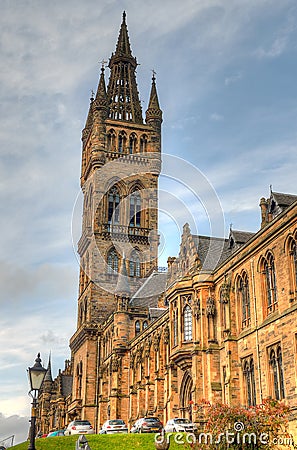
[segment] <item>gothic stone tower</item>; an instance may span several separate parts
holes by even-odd
[[[120,280],[118,274],[124,263],[131,296],[157,265],[158,227],[158,180],[161,162],[161,134],[162,112],[159,106],[154,74],[145,123],[143,120],[136,80],[137,62],[131,51],[126,21],[126,15],[124,11],[116,48],[109,61],[110,76],[108,85],[106,90],[103,66],[96,95],[92,96],[85,127],[82,132],[82,154],[81,185],[84,198],[82,232],[78,245],[78,250],[80,257],[80,273],[77,329],[70,342],[73,363],[74,377],[72,400],[68,416],[86,418],[95,423],[97,403],[96,392],[100,350],[98,345],[101,326],[115,311]]]

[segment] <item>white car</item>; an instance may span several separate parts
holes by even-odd
[[[184,418],[175,418],[167,421],[165,428],[165,432],[193,432],[197,431],[197,426],[188,419]]]
[[[124,433],[128,433],[128,428],[124,421],[121,419],[115,419],[111,420],[108,420],[103,424],[99,434],[105,434]]]
[[[95,432],[91,424],[88,420],[78,420],[78,419],[69,423],[69,424],[64,432],[65,436],[68,436],[76,434],[94,434]]]

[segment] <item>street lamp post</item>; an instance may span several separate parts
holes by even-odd
[[[31,420],[30,435],[30,441],[29,445],[28,450],[36,450],[35,445],[36,423],[36,409],[37,405],[38,393],[41,387],[46,373],[46,369],[41,365],[40,353],[38,353],[34,366],[28,368],[28,372],[30,384],[30,389],[29,394],[32,398]]]

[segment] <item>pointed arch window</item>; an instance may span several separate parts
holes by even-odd
[[[178,341],[178,321],[177,310],[173,311],[173,346],[176,346]]]
[[[192,311],[190,306],[188,305],[186,305],[183,312],[183,321],[184,341],[191,341],[192,339]]]
[[[250,316],[250,299],[249,288],[248,277],[245,271],[242,275],[242,276],[238,277],[237,286],[238,298],[241,308],[241,323],[242,329],[250,326],[251,317]]]
[[[280,345],[277,345],[269,350],[269,362],[271,374],[272,384],[272,389],[271,389],[275,399],[278,400],[285,398],[284,385],[283,367],[282,362],[282,354]]]
[[[107,259],[107,270],[109,275],[113,275],[117,274],[119,265],[119,258],[117,253],[115,249],[113,248],[108,252]]]
[[[140,321],[138,320],[136,320],[135,325],[135,335],[138,335],[139,334],[141,329],[140,325]]]
[[[140,258],[138,253],[135,249],[130,256],[129,264],[129,268],[130,276],[133,277],[140,277],[141,275],[141,267]]]
[[[269,253],[262,263],[263,265],[263,271],[265,291],[266,298],[267,314],[274,312],[277,308],[277,294],[276,281],[275,266],[273,254]]]
[[[291,280],[292,280],[291,284],[291,288],[293,292],[296,296],[297,286],[297,247],[295,239],[291,239],[289,243],[290,266],[291,270]]]
[[[140,195],[138,191],[134,191],[130,196],[130,227],[140,227],[141,223],[141,199]]]
[[[143,323],[142,327],[144,331],[148,326],[148,322],[145,320]]]
[[[255,381],[254,366],[254,362],[252,357],[248,358],[243,361],[243,373],[245,388],[246,396],[246,400],[247,406],[255,406],[256,404],[256,394]]]
[[[137,141],[136,135],[137,134],[133,133],[130,135],[129,142],[129,153],[131,154],[135,153],[136,149],[136,145]]]
[[[119,216],[120,208],[119,206],[120,202],[120,198],[119,193],[116,187],[112,187],[109,192],[108,195],[108,224],[118,224],[119,222]]]
[[[107,137],[107,149],[114,152],[115,151],[116,141],[116,135],[114,130],[112,129],[108,132]]]
[[[118,151],[119,153],[123,153],[125,151],[126,147],[126,133],[122,131],[122,132],[119,133],[118,140]]]
[[[142,135],[140,138],[140,152],[143,153],[147,151],[147,137],[146,135]]]

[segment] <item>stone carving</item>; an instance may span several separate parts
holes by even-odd
[[[209,317],[214,317],[216,313],[215,302],[213,297],[209,297],[206,303],[206,316]]]

